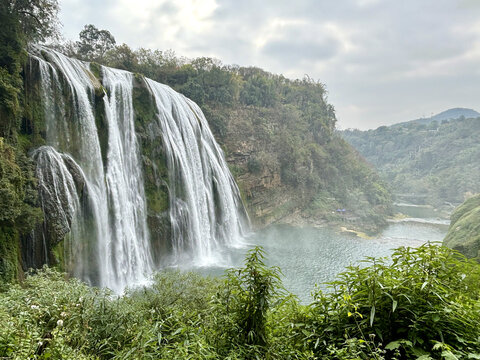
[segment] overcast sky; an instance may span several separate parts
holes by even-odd
[[[354,128],[366,129],[435,114],[452,107],[467,107],[480,111],[480,0],[233,0],[59,0],[64,34],[67,39],[78,40],[78,34],[85,24],[93,24],[99,28],[109,30],[119,43],[125,43],[134,48],[143,47],[163,50],[172,49],[179,55],[188,57],[207,56],[219,58],[223,63],[257,67],[292,78],[301,78],[306,74],[326,85],[330,104],[335,106],[339,129]]]

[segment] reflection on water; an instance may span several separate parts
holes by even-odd
[[[302,302],[307,303],[311,301],[311,292],[317,283],[322,290],[326,289],[325,282],[333,281],[338,273],[344,271],[346,266],[357,264],[367,257],[382,257],[390,255],[393,249],[403,246],[417,247],[426,242],[433,242],[442,241],[448,228],[437,224],[412,222],[392,223],[377,239],[362,239],[347,233],[339,233],[327,228],[302,228],[283,225],[273,226],[251,235],[246,241],[245,247],[240,249],[232,249],[227,254],[230,258],[234,267],[241,266],[246,251],[253,246],[258,245],[263,246],[267,254],[267,264],[271,266],[275,265],[280,267],[284,276],[283,281],[285,288],[299,297]],[[213,268],[196,269],[210,275],[222,275],[225,268]]]

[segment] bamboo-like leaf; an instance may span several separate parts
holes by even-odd
[[[371,309],[370,316],[370,326],[374,325],[373,324],[374,319],[375,315],[375,305],[373,305]]]

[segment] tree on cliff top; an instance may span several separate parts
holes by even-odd
[[[114,36],[110,32],[106,30],[101,30],[97,28],[94,25],[90,24],[89,25],[85,25],[83,30],[79,34],[80,41],[77,42],[78,50],[77,54],[82,58],[92,60],[99,62],[102,62],[106,53],[110,50],[114,48],[116,43]]]
[[[61,26],[57,16],[59,8],[58,1],[56,0],[3,0],[1,6],[12,16],[16,18],[21,29],[19,29],[24,36],[23,40],[28,42],[33,41],[33,42],[44,41],[49,38],[57,38],[59,34],[58,28]]]

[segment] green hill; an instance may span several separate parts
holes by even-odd
[[[384,126],[369,131],[349,130],[341,132],[342,136],[364,156],[367,160],[373,164],[391,185],[397,195],[397,201],[407,201],[430,204],[436,206],[444,205],[448,203],[461,204],[467,195],[480,192],[480,144],[478,140],[480,133],[480,118],[461,118],[454,120],[433,121],[428,125],[411,122],[388,127]]]
[[[451,222],[449,230],[444,240],[444,245],[459,251],[470,258],[480,259],[480,194],[478,194],[466,201],[456,209],[451,216]]]

